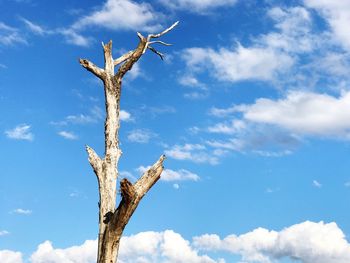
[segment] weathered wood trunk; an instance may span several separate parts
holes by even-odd
[[[155,44],[170,45],[160,41],[150,41],[155,38],[158,38],[171,30],[179,23],[177,22],[159,34],[151,34],[144,38],[139,32],[138,35],[140,41],[136,49],[125,54],[117,59],[114,60],[112,56],[112,41],[103,45],[105,65],[103,70],[86,59],[80,59],[80,64],[85,68],[103,81],[104,86],[106,111],[105,130],[105,156],[102,160],[91,147],[86,146],[89,161],[98,179],[99,193],[99,224],[98,247],[97,263],[113,263],[117,262],[118,251],[121,237],[125,227],[142,198],[148,191],[160,178],[163,168],[164,155],[162,155],[156,163],[144,173],[138,181],[133,184],[126,179],[122,179],[120,185],[121,199],[118,206],[116,206],[118,166],[119,159],[122,153],[119,147],[119,139],[118,134],[120,126],[120,101],[122,82],[124,76],[148,49],[163,58],[163,55],[153,48],[150,44]],[[114,67],[121,64],[116,73]]]

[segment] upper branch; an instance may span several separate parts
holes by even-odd
[[[170,46],[171,44],[166,43],[162,41],[151,41],[151,39],[158,38],[162,36],[172,30],[179,22],[178,20],[177,22],[172,25],[171,26],[160,33],[156,34],[150,34],[146,37],[145,37],[140,33],[138,32],[137,34],[140,40],[140,41],[136,49],[132,51],[130,51],[126,53],[119,58],[115,60],[114,61],[114,66],[115,66],[125,61],[125,63],[119,68],[117,73],[116,74],[116,79],[120,79],[124,76],[127,71],[131,70],[133,64],[137,62],[138,60],[146,51],[148,49],[150,50],[156,54],[162,59],[163,59],[164,55],[151,46],[151,44],[161,44],[166,46]]]
[[[165,155],[162,155],[157,162],[142,175],[142,176],[134,185],[135,190],[140,197],[141,197],[146,193],[147,193],[152,186],[159,180],[164,167],[163,168],[163,163],[165,159]]]
[[[86,59],[79,59],[80,64],[89,71],[91,72],[102,80],[104,80],[105,76],[105,71],[94,64],[88,60]]]
[[[176,22],[172,25],[160,33],[156,34],[149,34],[148,36],[148,40],[150,40],[152,38],[158,38],[172,30],[172,29],[178,25],[179,21]]]
[[[132,55],[134,51],[130,51],[126,53],[120,57],[114,60],[114,66],[115,66],[129,59]]]

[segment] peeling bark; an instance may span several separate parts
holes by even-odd
[[[163,170],[164,155],[162,155],[156,163],[144,173],[138,181],[133,184],[126,179],[121,180],[120,185],[121,199],[117,207],[116,205],[117,187],[116,183],[118,175],[117,165],[122,152],[119,146],[120,110],[120,99],[122,83],[122,79],[124,76],[148,49],[155,53],[163,60],[163,55],[150,45],[153,44],[161,44],[167,46],[171,45],[161,41],[150,41],[153,39],[158,38],[172,30],[179,23],[177,22],[159,34],[151,34],[145,37],[138,33],[137,34],[140,40],[138,46],[132,51],[126,53],[117,59],[113,59],[112,54],[112,40],[106,44],[102,43],[104,54],[104,69],[100,68],[85,58],[79,60],[80,64],[86,69],[102,80],[104,84],[106,114],[105,125],[105,155],[102,160],[91,147],[86,146],[89,161],[97,177],[99,190],[99,226],[97,263],[116,263],[117,259],[120,240],[124,229],[142,198],[159,179]],[[114,67],[120,65],[116,73]]]

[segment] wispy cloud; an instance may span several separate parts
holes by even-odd
[[[23,36],[18,29],[10,26],[0,21],[0,45],[9,46],[11,46],[17,44],[27,44],[27,41]]]
[[[102,110],[99,107],[95,106],[91,108],[89,113],[88,114],[84,114],[70,115],[66,116],[64,120],[62,121],[55,122],[55,121],[50,122],[50,124],[59,126],[71,124],[78,124],[83,125],[92,123],[96,123],[102,119],[104,115]]]
[[[322,185],[319,181],[315,180],[313,180],[312,185],[317,188],[321,188],[322,186]]]
[[[183,145],[175,145],[172,147],[165,150],[165,154],[169,157],[179,160],[187,160],[192,161],[196,163],[208,163],[212,165],[218,164],[219,160],[214,154],[211,154],[206,151],[206,147],[204,145],[198,144],[187,144]]]
[[[127,137],[129,141],[139,143],[148,143],[152,137],[158,136],[156,134],[151,131],[147,129],[135,129],[129,132]]]
[[[57,133],[59,134],[57,135],[59,135],[64,138],[70,140],[77,140],[78,138],[79,137],[72,132],[66,131],[61,131]]]
[[[9,233],[11,232],[9,232],[5,230],[0,230],[0,236],[3,236],[11,234]]]
[[[186,0],[160,0],[161,3],[166,7],[175,10],[182,10],[187,12],[191,12],[204,15],[212,12],[217,9],[221,7],[227,7],[225,8],[232,6],[238,1],[236,0]]]
[[[19,208],[12,210],[11,213],[24,215],[28,215],[32,214],[32,210],[26,209]]]
[[[30,132],[31,126],[26,124],[21,124],[12,129],[5,131],[6,136],[11,139],[22,140],[26,140],[31,141],[35,138],[34,137],[33,133]]]
[[[165,169],[162,173],[161,176],[161,180],[169,182],[175,181],[179,182],[180,181],[195,181],[195,182],[200,180],[200,177],[196,174],[189,171],[185,169],[180,169],[176,171],[174,170],[169,169]],[[142,174],[147,171],[150,167],[139,166],[141,167],[137,168],[137,171]]]

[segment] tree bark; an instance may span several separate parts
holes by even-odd
[[[125,178],[121,180],[120,185],[121,199],[118,206],[116,206],[117,187],[116,183],[118,175],[118,171],[117,166],[122,152],[119,146],[120,110],[120,100],[122,84],[122,80],[124,76],[148,49],[155,53],[163,60],[163,55],[150,45],[155,44],[170,45],[161,41],[151,41],[152,39],[160,37],[174,28],[179,23],[177,22],[159,34],[151,34],[145,37],[138,33],[137,34],[140,40],[136,49],[128,52],[114,60],[112,56],[112,41],[106,44],[102,43],[104,54],[104,69],[100,68],[91,62],[85,59],[80,59],[79,62],[85,68],[103,81],[104,87],[106,112],[105,127],[105,155],[102,160],[91,147],[86,146],[89,161],[97,177],[99,190],[99,227],[98,244],[97,263],[115,263],[117,259],[120,241],[124,229],[142,198],[159,179],[163,169],[164,155],[162,155],[156,163],[144,173],[138,181],[133,184]],[[120,65],[116,73],[114,67]]]

